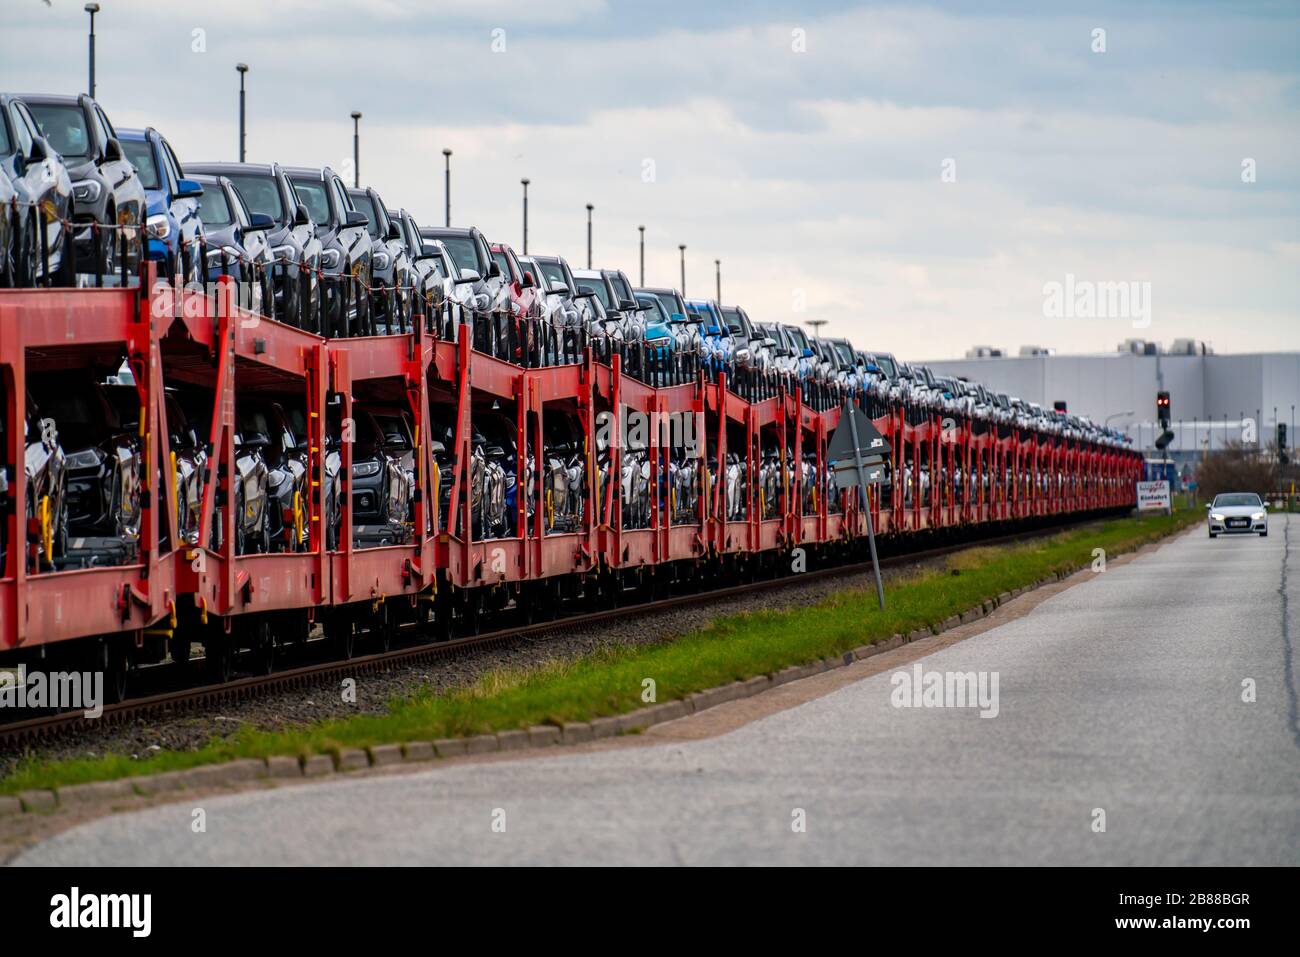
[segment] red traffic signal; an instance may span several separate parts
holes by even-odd
[[[1156,401],[1157,415],[1158,421],[1167,422],[1171,419],[1170,404],[1170,392],[1161,390],[1163,391],[1158,391]]]

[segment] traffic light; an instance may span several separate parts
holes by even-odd
[[[1170,397],[1169,391],[1158,391],[1156,401],[1157,419],[1165,428],[1171,420]]]
[[[1162,451],[1165,450],[1175,437],[1175,433],[1166,428],[1161,433],[1155,442],[1155,448]]]
[[[1289,458],[1287,440],[1287,424],[1280,421],[1277,425],[1277,436],[1278,458],[1280,464],[1285,465],[1289,464]]]

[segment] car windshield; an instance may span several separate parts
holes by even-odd
[[[363,193],[359,195],[353,194],[352,199],[357,209],[367,216],[367,231],[372,239],[379,237],[380,217],[376,206],[369,194]]]
[[[477,257],[474,243],[471,237],[451,237],[445,236],[439,238],[450,255],[457,269],[479,271],[480,267]]]
[[[632,300],[634,297],[630,284],[618,273],[612,273],[607,277],[620,298]]]
[[[79,105],[28,105],[41,130],[42,134],[54,149],[65,158],[87,158],[92,147],[84,113]]]
[[[566,279],[562,267],[557,263],[551,263],[541,262],[539,265],[543,273],[550,282],[562,284],[567,286]]]
[[[877,355],[875,358],[877,363],[886,376],[891,379],[897,379],[897,369],[894,363],[886,356]]]
[[[508,257],[502,249],[491,253],[493,259],[497,264],[501,271],[502,276],[509,279],[513,276]]]
[[[792,341],[795,348],[800,350],[809,348],[808,340],[802,330],[792,326],[787,328],[787,334]]]
[[[648,307],[645,316],[647,322],[669,323],[669,316],[658,296],[652,295],[637,295],[636,299],[639,304]]]
[[[722,314],[726,321],[729,329],[733,335],[739,335],[743,333],[743,327],[738,309],[734,307],[723,307]]]
[[[308,213],[315,224],[320,225],[328,224],[331,220],[329,204],[324,183],[318,179],[293,178],[292,182],[300,200],[307,207]]]
[[[835,349],[838,355],[844,364],[851,366],[855,364],[856,358],[851,347],[846,343],[835,343]]]
[[[146,189],[161,189],[157,165],[154,160],[152,145],[148,141],[120,140],[121,144],[127,159],[135,168],[140,177],[142,186]]]
[[[221,227],[231,225],[233,221],[233,214],[225,193],[218,185],[205,185],[205,189],[199,201],[200,217],[205,227]]]
[[[598,298],[602,304],[607,310],[613,308],[610,298],[608,287],[601,277],[588,277],[576,276],[579,287],[586,286],[594,290]]]
[[[229,178],[235,187],[244,203],[251,213],[267,215],[276,223],[283,223],[286,219],[279,189],[275,179],[269,175],[260,176],[254,175],[230,175]]]
[[[1214,501],[1214,507],[1259,507],[1262,503],[1260,497],[1253,493],[1231,493],[1218,495]]]

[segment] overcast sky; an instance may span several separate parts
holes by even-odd
[[[529,248],[585,265],[585,203],[595,204],[595,265],[621,268],[638,281],[637,225],[646,226],[648,284],[678,284],[678,244],[686,243],[687,295],[713,295],[715,258],[722,261],[723,297],[763,321],[829,320],[826,331],[909,359],[956,357],[972,344],[1052,346],[1062,352],[1110,351],[1127,336],[1205,338],[1220,352],[1300,349],[1300,3],[1195,2],[849,4],[845,3],[564,0],[415,2],[103,0],[97,20],[97,96],[116,126],[155,125],[183,160],[236,159],[238,144],[238,61],[248,62],[248,159],[352,168],[352,110],[362,110],[361,173],[391,207],[406,206],[423,225],[443,217],[442,148],[452,148],[452,219],[521,248],[521,176],[531,178]],[[5,0],[0,6],[0,90],[70,92],[86,89],[86,17],[81,0]],[[1150,283],[1150,325],[1140,317],[1048,317],[1044,287],[1071,274],[1077,283]]]

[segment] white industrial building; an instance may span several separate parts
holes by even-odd
[[[1154,344],[1139,343],[1121,345],[1121,352],[1086,355],[1025,354],[1012,356],[987,356],[924,362],[937,373],[980,381],[992,389],[1049,407],[1056,401],[1065,401],[1069,411],[1129,432],[1136,447],[1151,454],[1159,431],[1155,421],[1156,392],[1169,390],[1174,439],[1169,448],[1175,461],[1188,461],[1207,449],[1221,448],[1227,440],[1269,447],[1275,440],[1277,422],[1288,425],[1288,445],[1294,449],[1296,413],[1300,402],[1300,352],[1216,355],[1193,347],[1179,353],[1158,351]],[[984,346],[971,352],[992,352]]]

